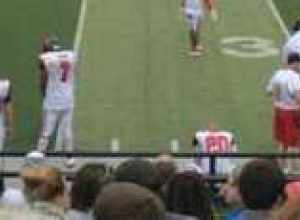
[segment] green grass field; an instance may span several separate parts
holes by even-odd
[[[169,0],[112,0],[108,1],[88,0],[81,47],[80,68],[76,92],[76,103],[74,123],[76,144],[83,150],[109,151],[112,140],[118,140],[122,151],[157,151],[168,150],[172,141],[178,141],[181,151],[191,151],[190,142],[194,131],[204,127],[210,121],[216,121],[221,128],[232,130],[238,137],[242,151],[272,151],[270,101],[263,91],[267,79],[278,66],[279,62],[278,48],[284,38],[282,32],[269,7],[266,0],[254,0],[250,1],[232,0],[218,1],[220,16],[219,23],[213,23],[207,16],[203,29],[203,42],[205,46],[205,55],[194,62],[188,55],[188,41],[185,22],[180,13],[179,1]],[[4,17],[0,22],[6,31],[0,36],[2,52],[1,75],[5,76],[9,74],[13,82],[15,98],[15,133],[9,144],[15,149],[23,149],[33,145],[36,141],[41,119],[41,102],[38,89],[37,57],[41,34],[45,32],[54,32],[71,45],[74,39],[81,0],[30,0],[24,1],[10,0],[0,9]],[[297,15],[300,4],[296,0],[280,1],[275,1],[288,25]]]

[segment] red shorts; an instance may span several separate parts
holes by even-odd
[[[295,110],[282,110],[277,108],[276,107],[274,111],[273,126],[274,138],[283,145],[284,148],[291,147],[295,147],[299,146],[300,140],[300,127],[299,129],[300,122],[298,114],[299,113]]]

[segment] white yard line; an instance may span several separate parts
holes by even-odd
[[[178,139],[172,139],[170,143],[171,147],[171,152],[174,153],[178,153],[180,150],[179,142]]]
[[[274,3],[273,0],[266,0],[267,3],[274,17],[278,23],[282,31],[286,38],[290,37],[290,35],[288,29],[279,12],[278,9]]]
[[[79,52],[82,39],[84,28],[85,21],[87,10],[88,0],[81,0],[81,5],[80,12],[76,29],[76,33],[73,47],[75,52],[77,53]]]
[[[111,143],[111,147],[110,145],[111,149],[111,152],[119,152],[120,150],[120,140],[117,138],[112,138]]]

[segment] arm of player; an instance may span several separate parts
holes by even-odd
[[[297,90],[295,94],[295,98],[298,106],[300,106],[300,90]]]
[[[45,67],[42,61],[40,61],[40,86],[42,97],[45,97],[46,93],[47,82],[48,80],[48,75]]]
[[[193,147],[197,147],[199,144],[199,143],[196,137],[194,137],[192,141],[192,143]]]
[[[181,0],[181,3],[180,12],[183,16],[184,15],[185,9],[185,3],[186,5],[185,0]]]
[[[215,0],[204,0],[205,5],[208,11],[211,12],[212,10],[216,10],[216,4]]]
[[[204,0],[204,3],[206,8],[210,14],[211,17],[214,22],[218,21],[218,14],[216,5],[216,1],[214,0]]]
[[[237,144],[235,138],[232,138],[230,145],[231,145],[231,152],[236,153],[237,151]]]
[[[185,8],[185,0],[181,0],[181,8]]]
[[[12,90],[10,87],[9,92],[5,100],[4,101],[4,112],[5,124],[6,134],[8,137],[11,136],[12,131],[13,115],[12,97]]]

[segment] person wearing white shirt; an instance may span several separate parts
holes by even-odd
[[[37,147],[39,151],[44,152],[48,149],[49,138],[53,133],[56,126],[58,126],[57,136],[56,140],[55,151],[62,151],[64,146],[68,152],[73,151],[73,139],[72,124],[74,101],[74,78],[76,61],[77,61],[75,52],[66,48],[56,39],[45,39],[47,40],[45,48],[46,48],[40,56],[39,56],[41,64],[41,90],[43,97],[43,125]]]

